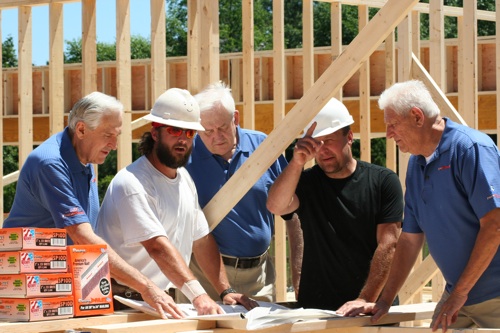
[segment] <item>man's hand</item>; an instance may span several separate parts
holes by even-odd
[[[375,303],[367,303],[366,308],[366,314],[372,314],[371,322],[374,323],[378,322],[381,318],[387,314],[391,306],[390,304],[384,301],[379,301]]]
[[[224,304],[231,305],[240,304],[244,306],[247,310],[250,310],[254,308],[259,306],[259,304],[254,300],[242,294],[238,293],[230,293],[226,295],[225,294],[223,301]]]
[[[207,295],[209,294],[202,294],[194,299],[192,302],[193,305],[197,311],[198,315],[220,314],[224,314],[225,313],[223,309],[214,301]]]
[[[465,303],[467,299],[467,295],[461,295],[453,291],[443,304],[439,311],[438,315],[434,321],[432,327],[433,332],[441,328],[443,333],[447,331],[449,325],[453,324],[457,320],[459,311]]]
[[[157,311],[160,315],[162,319],[167,319],[166,312],[176,319],[184,318],[185,316],[181,310],[177,306],[173,299],[167,294],[162,290],[155,285],[151,284],[141,293],[143,300]]]
[[[312,135],[317,125],[315,121],[308,129],[304,137],[300,139],[298,139],[295,145],[293,152],[293,157],[292,161],[299,164],[303,165],[314,158],[319,150],[323,144],[323,142],[315,140]]]
[[[369,303],[362,299],[359,298],[352,301],[347,302],[343,305],[337,310],[336,309],[336,313],[342,315],[346,317],[354,317],[358,315],[368,313],[373,309],[374,303]]]

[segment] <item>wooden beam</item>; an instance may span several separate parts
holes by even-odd
[[[313,0],[303,0],[302,3],[302,13],[303,19],[302,30],[302,51],[303,55],[302,60],[303,64],[302,68],[303,84],[303,95],[311,88],[314,83],[315,79],[314,74],[314,32],[313,9]]]
[[[187,52],[187,62],[188,90],[195,94],[202,90],[203,86],[201,82],[201,69],[202,63],[200,42],[201,36],[201,18],[202,12],[199,0],[188,0],[187,5],[188,15]]]
[[[82,0],[82,97],[97,90],[97,63],[96,32],[96,0]]]
[[[290,143],[314,117],[317,113],[328,101],[359,68],[360,64],[368,58],[372,53],[405,17],[418,0],[389,0],[386,6],[381,9],[368,24],[354,39],[341,55],[336,59],[292,109],[285,118],[233,176],[205,207],[204,211],[212,230],[229,211],[287,147]]]
[[[165,0],[150,0],[151,22],[151,92],[152,96],[148,96],[153,102],[167,89],[166,76],[166,23]]]
[[[253,0],[242,0],[242,25],[243,43],[242,47],[243,51],[243,126],[248,129],[255,129],[255,80],[254,71],[255,67],[254,60],[254,18],[253,14],[254,8],[254,4]]]
[[[117,169],[119,170],[132,163],[132,131],[131,122],[132,118],[131,114],[132,104],[132,91],[131,84],[132,80],[131,69],[131,41],[130,34],[131,30],[130,25],[130,0],[116,0],[116,78],[117,98],[122,102],[124,109],[121,134],[118,139],[117,164]]]
[[[359,6],[360,5],[364,5],[375,8],[380,8],[384,6],[387,2],[387,0],[317,0],[315,1],[330,2],[339,2],[343,4]],[[443,7],[445,17],[446,16],[459,17],[464,16],[464,10],[462,7],[448,6]],[[483,10],[477,10],[477,18],[480,20],[491,21],[495,22],[496,20],[495,12]],[[413,9],[420,12],[430,14],[430,9],[429,4],[425,3],[418,3]]]
[[[49,27],[49,41],[50,45],[49,56],[49,101],[50,129],[49,136],[63,130],[64,126],[64,58],[63,47],[64,43],[63,34],[63,4],[59,3],[54,3],[49,5],[49,14],[50,18]]]
[[[459,85],[459,111],[463,116],[468,125],[473,128],[478,128],[478,114],[477,91],[478,87],[477,70],[477,21],[476,16],[477,0],[464,1],[463,5],[465,10],[463,19],[458,19],[459,31],[459,45],[461,57],[460,56],[461,64],[459,67],[459,75],[458,79]]]
[[[360,112],[359,123],[360,121],[360,159],[367,162],[371,162],[371,139],[370,135],[371,127],[371,121],[370,98],[371,94],[370,87],[370,58],[368,57],[361,65],[359,71],[359,90]],[[369,12],[367,6],[358,6],[358,21],[359,31],[365,28],[369,21]]]
[[[273,3],[273,87],[274,94],[273,99],[273,128],[279,124],[285,116],[285,67],[285,53],[284,30],[284,0],[274,0]],[[286,240],[286,233],[283,219],[279,216],[275,216],[275,245],[276,291],[276,301],[283,302],[287,300]]]
[[[59,3],[66,3],[79,2],[82,0],[0,0],[0,9],[16,8],[20,6],[30,6],[47,5]]]
[[[422,262],[410,275],[406,280],[399,293],[398,293],[400,304],[408,304],[415,295],[420,292],[423,288],[439,270],[432,256],[428,255]]]
[[[444,26],[443,2],[440,0],[430,0],[429,29],[429,37],[430,41],[429,45],[430,51],[430,73],[440,88],[444,91],[446,91],[446,82],[445,69],[446,69],[444,61],[446,60],[445,53]],[[417,52],[414,49],[414,54]]]
[[[393,85],[396,81],[396,65],[395,58],[396,60],[395,43],[395,33],[391,32],[385,41],[385,82],[384,86],[387,88]],[[386,167],[389,168],[395,172],[397,172],[397,150],[396,145],[394,140],[386,140]]]
[[[273,100],[273,129],[281,122],[285,115],[286,88],[285,69],[286,60],[285,51],[284,28],[284,0],[275,0],[273,3],[273,89],[274,93]]]
[[[32,81],[32,16],[32,8],[27,6],[23,6],[18,9],[19,40],[18,41],[18,115],[19,119],[18,126],[18,131],[20,139],[19,150],[19,168],[20,170],[24,162],[33,148],[33,120]]]
[[[342,41],[342,5],[337,2],[332,2],[331,7],[331,50],[332,62],[341,54],[343,48]],[[342,100],[343,92],[340,88],[337,93],[333,97],[337,98],[338,100]]]
[[[448,117],[455,122],[460,123],[467,126],[465,121],[446,96],[439,87],[432,77],[416,57],[415,55],[412,55],[412,78],[421,80],[425,84],[429,90],[433,99],[436,103],[441,111],[441,115]]]

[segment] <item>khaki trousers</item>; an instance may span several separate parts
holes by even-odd
[[[258,301],[275,302],[275,270],[272,262],[272,258],[267,254],[265,259],[262,260],[259,267],[240,269],[225,265],[225,268],[229,283],[237,292],[242,293],[249,297]],[[219,294],[213,287],[203,273],[201,269],[192,255],[189,267],[195,276],[199,281],[210,297],[215,301],[221,301]],[[178,289],[175,298],[177,303],[189,303],[189,301]]]
[[[467,328],[471,327],[486,328],[500,328],[500,296],[477,304],[462,307],[459,311],[458,317],[456,322],[449,326],[451,328]],[[449,298],[449,292],[444,291],[440,300],[436,306],[431,325],[432,326],[444,302]]]

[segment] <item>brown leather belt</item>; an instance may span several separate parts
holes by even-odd
[[[267,256],[267,251],[262,254],[262,255],[255,257],[240,257],[242,258],[233,257],[222,255],[222,259],[224,263],[224,265],[239,269],[246,269],[258,267],[265,259]]]

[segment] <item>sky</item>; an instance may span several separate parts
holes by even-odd
[[[33,57],[32,62],[35,66],[46,65],[49,57],[49,5],[32,6],[33,51]],[[116,0],[96,0],[96,13],[97,17],[96,21],[97,37],[98,42],[116,43]],[[130,0],[131,34],[150,38],[151,23],[150,16],[150,2],[143,0]],[[81,30],[81,2],[72,2],[63,4],[63,27],[64,41],[69,41],[80,38],[82,33]],[[1,28],[2,42],[6,40],[11,35],[14,41],[17,53],[18,37],[18,9],[5,9],[1,11]]]

